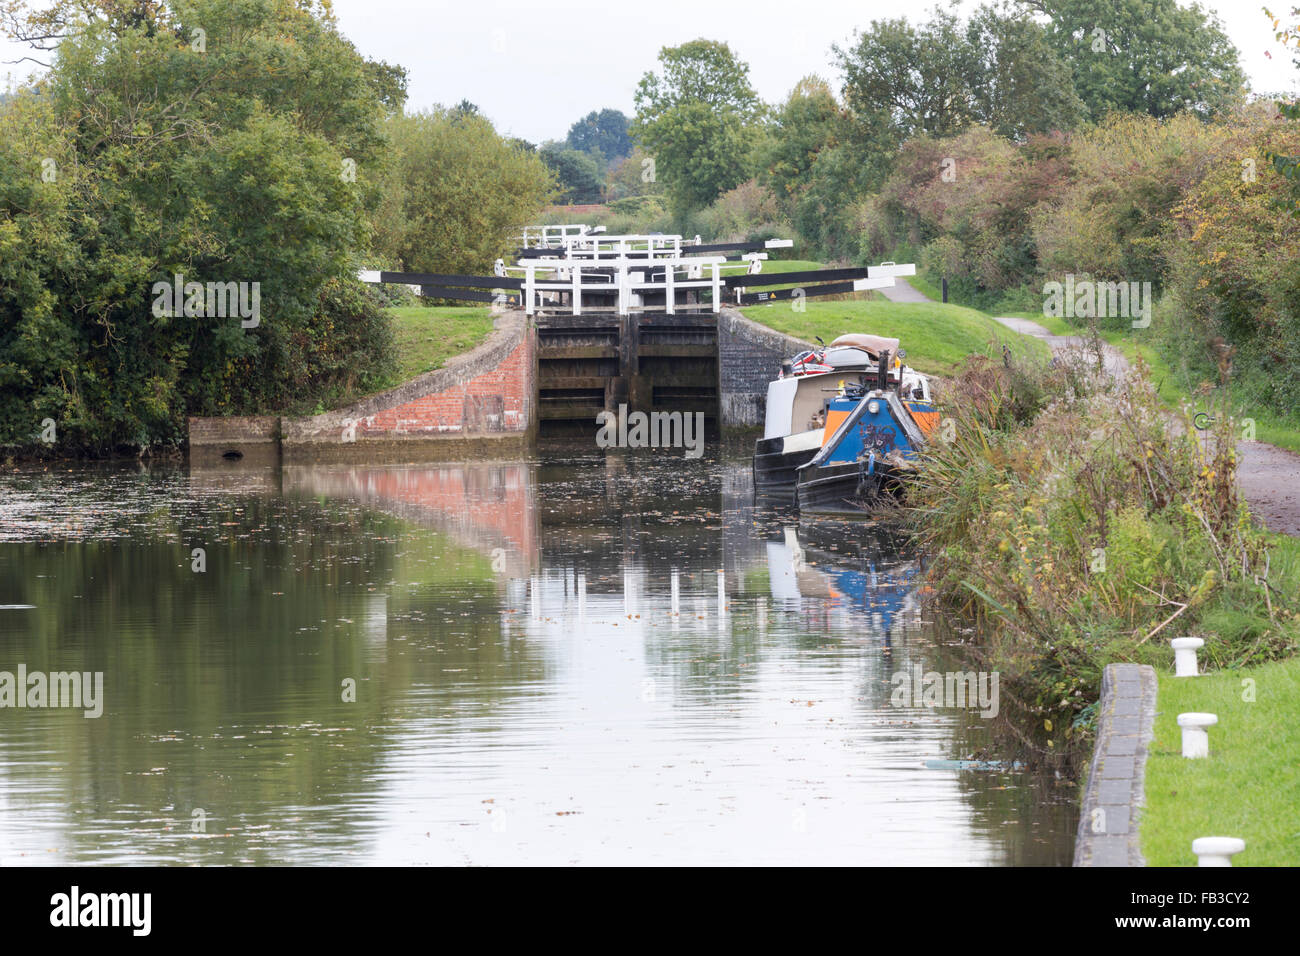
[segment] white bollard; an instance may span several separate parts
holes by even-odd
[[[1175,676],[1181,677],[1192,676],[1198,676],[1197,649],[1204,645],[1204,639],[1197,637],[1181,637],[1171,640],[1171,646],[1175,652]]]
[[[1182,730],[1182,755],[1186,758],[1206,758],[1209,752],[1207,727],[1217,724],[1217,714],[1189,712],[1178,715],[1177,721]]]
[[[1198,867],[1232,867],[1231,857],[1245,849],[1245,841],[1239,838],[1225,837],[1201,837],[1192,841],[1192,851],[1198,857]]]

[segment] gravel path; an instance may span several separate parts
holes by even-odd
[[[890,302],[924,303],[932,300],[916,289],[903,278],[895,278],[895,286],[878,289]]]

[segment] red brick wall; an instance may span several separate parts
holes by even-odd
[[[397,434],[477,434],[526,431],[530,420],[529,407],[532,400],[533,380],[532,335],[525,335],[519,345],[496,367],[445,391],[429,393],[404,404],[395,406],[357,421],[357,437]]]

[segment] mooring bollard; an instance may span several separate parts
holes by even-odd
[[[1202,837],[1192,840],[1192,851],[1198,857],[1198,867],[1232,867],[1231,857],[1245,849],[1245,841],[1239,838],[1225,837]]]
[[[1217,723],[1217,714],[1190,712],[1178,715],[1177,721],[1182,730],[1182,755],[1186,758],[1203,758],[1208,756],[1208,734],[1206,728]]]
[[[1173,639],[1170,643],[1175,653],[1175,676],[1181,677],[1192,676],[1198,676],[1197,649],[1204,645],[1204,639],[1197,637],[1181,637]]]

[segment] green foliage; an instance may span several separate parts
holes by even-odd
[[[872,232],[863,238],[868,259],[877,259],[904,246],[917,250],[922,273],[935,284],[947,276],[954,299],[987,308],[1032,277],[1037,270],[1037,248],[1030,230],[1031,214],[1054,198],[1066,186],[1071,167],[1068,146],[1061,136],[1034,136],[1017,146],[977,125],[960,135],[943,139],[920,137],[908,143],[899,156],[894,172],[882,187],[872,210]]]
[[[1235,451],[1230,423],[1203,446],[1188,421],[1172,428],[1143,366],[1119,383],[1099,370],[1095,356],[1060,359],[1050,368],[972,360],[942,397],[942,413],[954,421],[952,440],[933,442],[907,495],[917,537],[936,557],[930,572],[938,599],[984,619],[977,650],[1030,723],[1043,729],[1025,745],[1040,757],[1070,752],[1088,730],[1084,711],[1096,697],[1102,667],[1115,660],[1157,661],[1157,638],[1176,620],[1178,632],[1211,634],[1225,657],[1282,657],[1295,647],[1297,614],[1294,588],[1269,600],[1259,582],[1270,574],[1269,541],[1252,524],[1237,491]]]
[[[1189,188],[1201,178],[1226,139],[1227,126],[1207,124],[1188,112],[1164,121],[1141,115],[1116,115],[1076,138],[1071,146],[1072,182],[1053,202],[1034,213],[1033,231],[1041,268],[1047,273],[1087,273],[1106,279],[1152,282],[1157,291],[1163,286],[1168,248],[1165,237],[1174,208]]]
[[[0,124],[35,138],[0,138],[0,161],[9,168],[0,190],[0,243],[23,240],[23,263],[10,266],[17,284],[0,294],[0,374],[7,384],[0,412],[0,444],[28,445],[36,422],[53,417],[62,450],[97,452],[180,439],[185,414],[262,411],[370,376],[388,358],[377,303],[356,288],[350,274],[369,237],[366,206],[375,196],[367,172],[383,150],[382,118],[400,100],[403,77],[390,66],[368,63],[339,35],[327,7],[276,0],[191,0],[123,9],[114,3],[57,4],[53,11],[69,24],[51,71],[34,92],[4,104]],[[187,281],[260,284],[261,322],[242,328],[239,317],[154,315],[151,287],[180,273]],[[42,181],[42,158],[54,158],[58,179]],[[354,182],[343,174],[346,159],[360,171]],[[43,223],[28,220],[36,199]],[[201,24],[206,43],[194,41]]]
[[[1071,128],[1081,117],[1083,106],[1073,90],[1068,67],[1049,44],[1045,29],[1025,13],[984,5],[964,25],[955,14],[936,8],[928,22],[915,27],[904,18],[874,21],[867,31],[855,35],[856,43],[847,49],[835,48],[844,77],[846,99],[857,115],[883,114],[897,141],[920,135],[943,137],[955,135],[975,124],[984,124],[1009,137]]]
[[[1244,78],[1236,49],[1224,32],[1216,16],[1195,3],[1183,7],[1174,0],[1030,0],[1021,0],[1024,8],[1048,14],[1048,41],[1070,68],[1076,92],[1095,121],[1116,110],[1142,114],[1166,119],[1186,110],[1204,119],[1224,113],[1243,102]]]
[[[559,192],[555,198],[559,203],[599,203],[602,198],[604,179],[600,161],[590,154],[555,143],[547,143],[541,149],[539,155],[546,166],[554,175],[559,185]]]
[[[1171,295],[1179,321],[1160,323],[1156,330],[1168,353],[1200,378],[1218,382],[1221,362],[1229,363],[1235,400],[1247,416],[1265,409],[1294,416],[1300,400],[1300,220],[1285,213],[1295,187],[1263,162],[1264,155],[1300,152],[1300,126],[1259,113],[1224,132],[1225,139],[1210,157],[1205,176],[1188,190],[1174,211],[1170,239],[1166,246]]]
[[[375,237],[374,248],[380,259],[408,270],[462,274],[490,272],[494,260],[515,248],[515,239],[552,195],[553,181],[540,157],[501,137],[484,117],[436,109],[388,119],[387,130],[392,146],[382,182],[382,200],[374,217]]]
[[[727,44],[701,39],[659,51],[661,73],[647,72],[640,82],[635,95],[637,113],[632,132],[654,159],[656,178],[662,179],[674,210],[679,216],[709,204],[722,193],[750,178],[751,156],[762,106],[749,84],[747,64],[737,59]]]
[[[609,164],[630,154],[633,146],[629,130],[629,120],[620,110],[603,109],[598,112],[594,110],[571,126],[565,141],[569,148],[597,157],[602,168]]]
[[[615,201],[627,198],[663,194],[663,189],[657,175],[652,158],[640,145],[634,147],[630,155],[610,165],[607,172],[605,191],[609,200]]]

